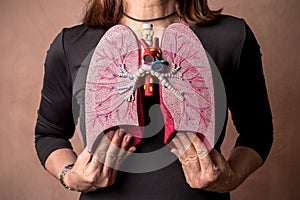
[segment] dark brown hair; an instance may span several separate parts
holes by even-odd
[[[119,23],[123,15],[123,11],[124,7],[122,0],[88,0],[86,6],[86,10],[83,19],[83,23],[93,27],[102,28],[109,28]],[[215,20],[217,16],[219,16],[222,10],[213,11],[208,8],[207,0],[188,0],[190,1],[182,0],[177,0],[177,13],[181,20],[182,20],[190,25],[199,24],[204,24]]]

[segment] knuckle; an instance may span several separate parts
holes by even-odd
[[[104,187],[108,187],[110,182],[110,179],[107,177],[105,177],[102,181],[103,188]]]
[[[202,187],[202,185],[198,183],[192,182],[188,184],[190,185],[189,186],[194,189],[201,189]]]
[[[218,176],[212,173],[210,173],[206,176],[206,180],[211,183],[211,182],[215,182],[218,178]]]
[[[116,162],[117,166],[121,164],[125,159],[125,157],[123,156],[118,156],[116,160]]]
[[[99,176],[96,174],[89,176],[86,178],[86,182],[90,184],[96,183],[98,179]]]
[[[203,169],[203,175],[206,181],[210,182],[214,182],[215,181],[218,179],[220,175],[220,171],[218,170],[211,169],[209,168],[205,168],[207,169]]]
[[[199,180],[197,180],[197,188],[202,189],[205,187],[205,183],[204,185],[203,181]]]
[[[188,180],[186,181],[191,188],[194,188],[194,183],[192,183],[192,182]]]
[[[105,159],[106,155],[106,153],[104,152],[97,152],[95,155],[95,156],[100,163],[103,163]]]
[[[203,187],[203,183],[202,185],[201,180],[197,179],[191,179],[193,180],[187,179],[186,180],[187,183],[191,188],[196,189],[200,189]]]
[[[99,188],[102,188],[107,187],[111,185],[110,180],[111,179],[107,177],[103,177],[102,179],[101,177],[101,180],[97,182],[96,186]]]
[[[194,154],[189,154],[188,157],[189,160],[192,161],[198,160],[198,156]]]
[[[115,144],[111,145],[108,149],[107,154],[111,155],[115,155],[120,149],[119,146],[118,146]]]

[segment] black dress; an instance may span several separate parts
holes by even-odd
[[[235,146],[245,146],[253,149],[265,160],[270,150],[273,140],[273,134],[272,117],[268,100],[262,67],[260,48],[252,32],[244,20],[222,15],[218,20],[211,24],[191,27],[202,43],[205,49],[212,58],[218,68],[224,82],[228,106],[235,126],[239,135]],[[93,51],[106,30],[93,28],[83,24],[70,28],[64,29],[56,38],[48,51],[45,66],[44,82],[35,133],[35,143],[38,156],[43,166],[51,152],[61,148],[72,148],[69,139],[73,136],[75,127],[79,117],[85,117],[79,113],[84,113],[84,90],[87,71]],[[133,173],[119,172],[116,182],[113,186],[82,195],[80,199],[85,200],[103,199],[108,200],[186,200],[190,199],[213,200],[226,200],[230,199],[229,193],[221,194],[208,192],[198,189],[191,189],[185,181],[180,163],[177,161],[164,168],[156,171],[144,173]],[[150,152],[163,147],[164,129],[152,137],[144,139],[138,147],[136,152]],[[152,104],[159,103],[158,95],[151,97],[143,96],[144,112],[147,113]],[[223,130],[215,148],[219,150],[224,138],[226,126]],[[157,111],[154,123],[159,123],[162,119],[161,113]],[[145,113],[145,123],[150,120]],[[132,164],[139,161],[127,159]],[[81,123],[81,128],[84,132],[84,123]]]

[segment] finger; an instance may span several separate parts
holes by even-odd
[[[118,147],[120,147],[122,141],[125,134],[123,129],[120,129],[116,130],[112,137],[110,146],[110,148],[112,144],[113,144]]]
[[[98,144],[96,149],[94,153],[94,157],[101,163],[103,164],[105,162],[106,154],[106,153],[108,149],[115,132],[116,131],[109,131],[108,133],[104,134],[102,134],[99,144]]]
[[[212,159],[215,164],[213,167],[213,173],[217,175],[221,178],[223,175],[227,170],[228,163],[227,162],[221,153],[220,154],[217,150],[213,149],[212,149],[210,153]]]
[[[121,144],[121,147],[118,153],[117,158],[115,162],[114,168],[117,169],[119,169],[120,166],[125,159],[134,151],[135,151],[136,148],[134,146],[130,147],[129,146],[130,140],[131,142],[132,136],[128,134],[124,136]]]
[[[105,177],[109,177],[111,172],[111,170],[114,166],[115,162],[117,158],[118,152],[119,152],[121,143],[123,139],[124,134],[124,130],[120,129],[118,129],[114,134],[114,135],[110,144],[107,151],[105,160],[103,168],[103,174]]]
[[[182,165],[183,169],[186,179],[190,186],[194,188],[198,188],[201,187],[200,179],[202,173],[202,169],[200,164],[199,159],[197,155],[197,152],[193,144],[191,139],[195,138],[195,134],[190,137],[185,133],[186,134],[181,134],[178,136],[180,139],[183,145],[185,145],[187,158],[186,162]]]
[[[172,140],[172,143],[174,147],[175,148],[172,148],[177,150],[177,155],[175,155],[179,158],[180,162],[182,159],[183,163],[185,159],[186,161],[187,157],[186,153],[185,148],[182,143],[177,134]]]
[[[202,170],[207,171],[207,170],[211,170],[215,165],[211,158],[209,154],[209,152],[205,145],[202,141],[197,135],[195,138],[195,133],[188,132],[187,135],[192,141],[190,142],[192,142],[195,149],[198,157],[199,159],[200,165]]]
[[[187,137],[186,133],[181,132],[176,135],[177,137],[178,138],[179,138],[182,144],[185,148],[186,151],[190,146],[191,148],[192,143],[190,139]]]
[[[132,138],[132,136],[128,134],[126,134],[123,138],[121,144],[121,149],[126,150],[127,150],[127,146],[128,147],[130,142]]]
[[[186,156],[187,156],[186,161],[198,161],[196,162],[199,167],[200,165],[198,159],[197,153],[195,148],[192,142],[189,137],[188,137],[186,133],[182,134],[179,134],[178,137],[179,138],[181,142],[184,147]]]
[[[171,149],[171,152],[175,154],[179,159],[182,165],[182,167],[186,181],[191,187],[196,187],[195,182],[195,180],[198,180],[198,176],[201,172],[200,164],[199,164],[196,152],[190,140],[186,135],[185,133],[178,133],[173,140],[173,143],[175,147]]]
[[[180,158],[180,154],[176,148],[172,148],[171,151],[174,155],[175,154],[176,157],[179,158]]]
[[[213,149],[212,149],[210,153],[211,157],[214,162],[219,168],[219,170],[224,171],[226,168],[227,162],[221,153],[220,154],[217,150]]]
[[[190,178],[191,178],[191,173],[189,173],[189,171],[186,165],[187,165],[187,163],[183,164],[182,161],[180,161],[182,165],[182,169],[187,183],[190,185],[192,184],[192,182]],[[181,155],[180,154],[176,148],[172,148],[171,151],[177,158],[180,158]]]
[[[108,185],[111,185],[115,182],[117,174],[118,171],[114,169],[113,169],[111,173],[110,181],[109,181]]]
[[[206,157],[209,153],[208,149],[206,147],[204,142],[202,142],[202,140],[198,137],[196,133],[191,132],[187,132],[187,135],[193,144],[194,147],[197,153],[199,159],[201,160]]]
[[[99,162],[99,160],[95,157],[93,156],[90,163],[89,162],[88,169],[92,172],[97,172],[95,171],[99,172],[102,168],[103,164]]]
[[[201,174],[199,180],[199,184],[201,188],[211,186],[215,186],[218,182],[218,180],[220,176],[220,171],[218,166],[214,161],[211,156],[208,149],[207,149],[205,144],[196,134],[196,138],[194,133],[187,133],[188,137],[193,139],[192,142],[197,152],[201,168]]]
[[[136,147],[133,146],[129,148],[128,151],[126,151],[122,150],[125,152],[124,155],[121,156],[121,158],[118,158],[118,167],[117,165],[116,167],[117,163],[113,169],[111,167],[110,171],[108,185],[106,186],[108,186],[112,185],[115,181],[118,171],[117,168],[118,170],[121,164],[130,154],[136,150]]]

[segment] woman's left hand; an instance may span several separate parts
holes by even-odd
[[[223,193],[232,191],[242,183],[244,179],[240,176],[239,176],[238,172],[234,171],[230,165],[220,153],[214,149],[209,152],[205,145],[201,140],[195,133],[187,132],[178,132],[172,141],[171,145],[172,147],[171,152],[175,154],[178,157],[183,169],[183,170],[187,183],[193,188],[203,189],[209,191]]]

